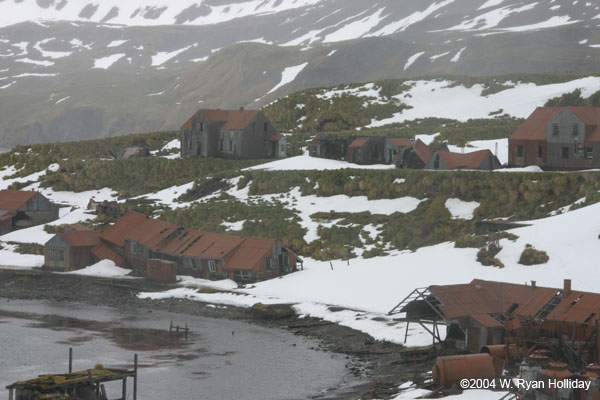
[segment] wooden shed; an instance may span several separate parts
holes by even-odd
[[[93,264],[95,259],[92,253],[92,249],[99,244],[99,236],[97,232],[90,230],[85,231],[73,231],[54,235],[44,246],[44,268],[47,269],[61,271],[69,271],[79,269]]]

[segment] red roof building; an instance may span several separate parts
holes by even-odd
[[[466,153],[460,153],[438,150],[432,156],[426,166],[427,169],[449,170],[458,169],[481,170],[493,170],[501,167],[501,163],[493,154],[490,150],[482,150]]]
[[[260,110],[246,110],[242,109],[238,110],[200,109],[181,126],[181,156],[188,155],[210,157],[218,157],[242,159],[285,157],[287,153],[285,136],[279,134],[271,123]]]
[[[536,165],[546,169],[575,169],[596,168],[600,167],[600,107],[538,107],[515,131],[509,139],[509,166],[523,166]]]
[[[40,193],[35,191],[0,190],[0,236],[18,229],[30,227],[36,225],[47,223],[58,219],[59,213],[59,208]]]

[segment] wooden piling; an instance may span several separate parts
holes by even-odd
[[[72,367],[73,353],[73,349],[71,346],[69,349],[69,367],[68,372],[71,373],[72,373]]]
[[[126,397],[127,391],[126,389],[127,385],[127,379],[125,376],[122,381],[122,396],[121,398],[122,400],[126,400],[127,396]]]
[[[137,382],[138,362],[138,356],[136,353],[134,356],[134,370],[133,389],[133,400],[137,400]]]

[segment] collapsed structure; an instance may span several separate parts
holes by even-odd
[[[363,137],[351,136],[340,136],[328,134],[317,134],[308,146],[310,156],[315,157],[340,160],[363,165],[378,164],[392,164],[399,168],[447,170],[458,169],[468,169],[491,170],[500,168],[501,164],[497,158],[490,150],[483,150],[467,153],[454,153],[443,149],[435,151],[419,139],[376,136]]]
[[[154,277],[162,274],[155,272],[161,268],[171,270],[174,264],[178,275],[187,275],[210,280],[231,279],[239,283],[249,283],[274,278],[294,271],[299,258],[278,239],[233,236],[188,229],[163,221],[151,218],[134,211],[129,211],[114,224],[101,233],[79,232],[83,235],[76,240],[71,232],[56,235],[45,244],[45,266],[53,269],[68,270],[81,268],[79,254],[92,255],[96,260],[109,259],[119,266],[131,269],[138,275],[147,275],[150,269]]]
[[[484,346],[504,344],[507,337],[511,336],[524,339],[538,337],[543,337],[557,339],[562,334],[570,340],[579,341],[585,340],[596,327],[600,311],[600,294],[571,290],[571,280],[565,279],[563,289],[540,287],[534,281],[527,285],[488,281],[476,279],[467,284],[441,286],[437,285],[416,289],[393,309],[390,314],[405,313],[405,322],[433,326],[431,332],[435,341],[441,341],[438,325],[447,325],[447,339],[459,348],[465,349],[473,353],[479,353]]]

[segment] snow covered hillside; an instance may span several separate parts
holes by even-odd
[[[533,1],[431,0],[415,2],[381,1],[375,4],[356,0],[177,1],[169,2],[155,0],[93,3],[79,0],[5,0],[0,3],[0,81],[1,108],[0,145],[79,139],[175,128],[198,107],[219,107],[262,106],[285,94],[304,88],[381,79],[455,74],[464,75],[496,75],[514,73],[554,73],[589,74],[598,72],[600,37],[593,28],[598,25],[599,6],[592,2],[556,3],[552,0]],[[29,101],[20,103],[22,95],[31,96]]]

